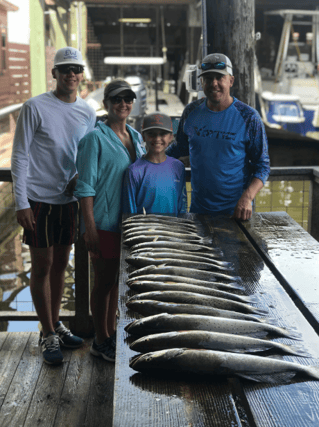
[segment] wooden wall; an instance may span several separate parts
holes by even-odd
[[[0,108],[15,104],[22,103],[31,97],[30,87],[30,49],[29,45],[26,45],[14,43],[8,43],[6,49],[6,62],[7,64],[6,68],[0,71]]]

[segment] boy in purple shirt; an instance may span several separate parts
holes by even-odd
[[[166,155],[165,151],[173,139],[173,131],[172,122],[169,116],[159,112],[156,112],[149,115],[145,116],[142,130],[143,138],[146,144],[147,154],[128,167],[126,171],[123,186],[123,213],[139,214],[143,212],[143,207],[147,214],[166,214],[174,216],[187,212],[187,200],[185,178],[185,167],[180,161]]]

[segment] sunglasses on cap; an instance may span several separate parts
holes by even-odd
[[[75,74],[78,74],[83,73],[84,69],[84,67],[79,65],[59,65],[55,67],[61,74],[68,74],[72,72]]]
[[[228,67],[232,68],[232,67],[224,62],[219,62],[215,63],[202,63],[201,65],[201,69],[204,71],[212,69],[218,70],[222,70]]]
[[[134,99],[132,96],[127,96],[123,97],[119,96],[114,96],[109,98],[110,100],[113,105],[118,104],[120,104],[123,99],[125,103],[128,104],[132,104]]]

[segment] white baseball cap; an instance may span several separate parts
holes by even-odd
[[[83,62],[82,55],[80,51],[72,47],[66,47],[59,49],[56,53],[54,60],[54,67],[59,65],[70,64],[79,65],[84,66],[85,64]]]

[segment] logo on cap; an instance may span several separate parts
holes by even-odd
[[[64,54],[64,59],[73,59],[77,60],[78,59],[77,54],[77,52],[75,51],[73,52],[69,49],[67,49]]]
[[[153,122],[153,119],[151,124],[154,125],[160,125],[164,126],[164,125],[163,121],[161,121],[163,118],[163,116],[159,115],[155,115],[153,116],[154,120]]]

